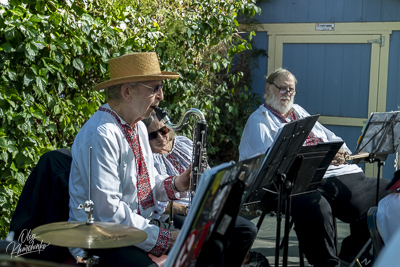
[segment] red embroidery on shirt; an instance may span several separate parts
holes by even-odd
[[[184,166],[180,165],[179,161],[174,157],[170,154],[168,155],[167,156],[168,159],[179,173],[180,174],[182,174],[185,170]]]
[[[137,124],[135,131],[131,126],[127,124],[122,124],[117,114],[113,111],[104,107],[100,107],[99,110],[102,111],[107,112],[113,116],[116,120],[122,131],[130,147],[134,154],[136,160],[137,174],[137,181],[138,199],[141,206],[145,209],[155,206],[153,196],[152,190],[150,182],[150,178],[148,174],[148,170],[143,156],[142,151],[140,146],[139,135],[137,131]],[[137,212],[140,214],[140,207]]]
[[[290,116],[292,121],[298,120],[300,117],[300,116],[294,109],[285,117],[280,114],[269,106],[265,104],[264,103],[264,107],[265,107],[272,113],[277,117],[279,118],[282,123],[288,123],[287,119],[286,118]],[[312,145],[316,145],[319,143],[324,143],[324,141],[320,138],[318,137],[311,131],[307,137],[305,144],[307,146]]]
[[[156,244],[152,249],[150,252],[152,254],[156,256],[160,256],[166,253],[167,250],[169,246],[171,238],[171,232],[165,229],[161,228],[160,227],[158,238]]]
[[[174,176],[171,176],[167,178],[164,181],[164,187],[167,193],[168,198],[171,200],[176,200],[179,198],[176,198],[174,192],[172,184],[172,181]]]

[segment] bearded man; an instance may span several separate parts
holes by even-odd
[[[314,266],[344,266],[345,262],[352,262],[370,237],[367,222],[367,213],[370,207],[376,205],[376,195],[377,179],[366,177],[361,168],[354,164],[347,164],[345,160],[346,153],[352,153],[344,143],[328,169],[317,191],[292,198],[292,206],[291,215],[293,219],[300,247],[310,264]],[[264,102],[249,118],[243,132],[239,148],[240,155],[239,160],[244,160],[260,154],[264,154],[272,144],[280,128],[289,122],[306,117],[310,115],[305,109],[294,103],[297,81],[294,75],[286,69],[279,68],[266,77]],[[317,122],[307,138],[305,145],[315,145],[319,143],[343,141],[343,140],[318,122]],[[340,254],[336,255],[334,217],[350,225],[350,234],[342,242]],[[385,188],[389,181],[383,178],[380,187],[380,199],[385,195]],[[361,262],[372,264],[371,260],[359,258]],[[362,257],[371,258],[370,254],[366,253]]]

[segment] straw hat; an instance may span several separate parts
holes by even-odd
[[[99,90],[107,88],[114,85],[133,82],[140,81],[165,80],[166,79],[175,79],[179,78],[179,74],[177,73],[161,71],[160,68],[158,58],[156,52],[138,52],[134,53],[131,53],[115,58],[109,60],[110,79],[109,80],[96,85],[94,88],[95,90]]]

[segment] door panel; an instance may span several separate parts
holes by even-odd
[[[322,114],[326,116],[348,117],[365,118],[368,113],[368,96],[370,64],[370,55],[371,53],[370,44],[283,44],[284,56],[282,66],[287,68],[297,75],[298,83],[297,87],[299,92],[296,98],[296,102],[308,108],[309,112]],[[304,58],[298,59],[291,54],[302,54]]]
[[[296,97],[296,102],[304,107],[312,114],[320,114],[320,122],[328,127],[336,129],[335,133],[343,138],[350,149],[354,150],[363,125],[364,125],[370,113],[378,109],[378,84],[380,53],[380,43],[370,40],[381,40],[381,35],[375,34],[343,35],[339,34],[331,35],[281,35],[277,34],[275,38],[275,46],[274,61],[275,67],[281,66],[287,68],[297,76],[299,93]],[[364,167],[367,175],[372,176],[375,170],[373,165],[369,164]]]

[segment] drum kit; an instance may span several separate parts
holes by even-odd
[[[78,209],[83,209],[88,215],[87,222],[77,221],[58,222],[47,224],[34,228],[31,232],[32,237],[40,242],[63,247],[80,248],[84,250],[84,256],[81,262],[88,267],[99,263],[99,256],[92,255],[91,249],[103,249],[123,247],[135,245],[140,243],[147,239],[147,233],[144,231],[131,226],[106,222],[95,222],[92,217],[94,204],[90,199],[90,166],[89,168],[89,199],[83,204],[79,205]],[[5,240],[1,242],[0,267],[6,266],[31,267],[40,267],[71,266],[47,261],[34,260],[13,256],[7,253],[8,245],[14,242],[11,240]]]

